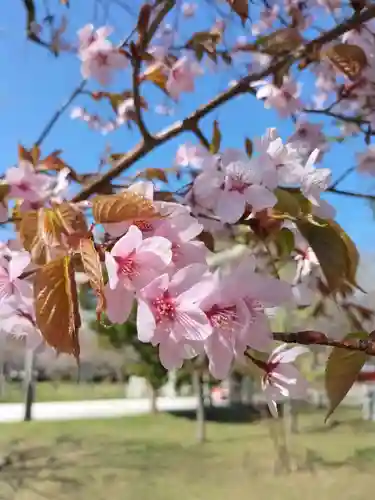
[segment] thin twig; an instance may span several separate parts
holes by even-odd
[[[201,130],[198,126],[194,126],[191,130],[192,133],[196,135],[200,142],[205,148],[210,149],[210,143],[208,139],[206,138]]]
[[[87,80],[83,80],[75,89],[67,100],[62,104],[60,108],[58,108],[49,121],[41,133],[35,144],[39,147],[46,138],[56,123],[62,115],[72,103],[74,100],[81,92],[84,88],[86,84]]]
[[[73,201],[81,201],[87,198],[96,192],[113,179],[125,171],[137,161],[142,158],[155,148],[186,131],[193,130],[200,120],[217,108],[235,97],[248,92],[250,84],[255,81],[260,80],[276,72],[285,66],[286,61],[296,61],[310,53],[315,47],[320,47],[342,35],[357,26],[375,17],[375,4],[359,14],[354,15],[346,21],[333,29],[326,32],[297,50],[286,57],[276,61],[263,71],[245,76],[234,86],[217,96],[206,104],[200,107],[188,117],[183,120],[176,123],[155,135],[152,143],[143,141],[126,154],[120,159],[114,163],[111,169],[89,185],[83,188],[73,199]]]
[[[375,200],[375,195],[360,193],[351,192],[351,191],[342,190],[334,188],[329,188],[325,191],[340,195],[369,200]]]
[[[336,181],[334,181],[330,187],[330,189],[335,189],[348,175],[354,171],[355,171],[356,167],[349,167],[341,176],[340,175]]]

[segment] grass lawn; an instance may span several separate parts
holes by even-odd
[[[102,421],[83,421],[56,423],[1,424],[0,446],[3,463],[0,467],[0,498],[6,500],[38,500],[47,499],[60,500],[251,500],[364,500],[372,497],[375,487],[375,425],[357,421],[355,412],[344,412],[339,416],[342,423],[333,429],[323,425],[323,414],[306,415],[301,418],[300,433],[288,442],[294,470],[288,474],[275,469],[275,445],[270,432],[275,435],[277,427],[269,421],[237,424],[209,423],[207,427],[208,442],[202,445],[195,443],[195,423],[184,418],[168,415],[148,416]]]
[[[36,401],[40,402],[51,401],[66,401],[83,400],[106,399],[115,399],[124,397],[124,385],[117,383],[109,383],[105,382],[94,384],[87,383],[61,382],[54,384],[50,382],[38,382],[36,386]],[[23,385],[15,382],[7,384],[4,396],[0,398],[0,403],[19,402],[24,401]]]

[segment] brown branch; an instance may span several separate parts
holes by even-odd
[[[39,147],[46,138],[56,123],[62,115],[72,103],[77,96],[81,93],[84,88],[86,84],[87,80],[83,80],[74,90],[68,99],[58,108],[49,121],[41,133],[35,144]]]
[[[147,142],[151,144],[154,143],[154,138],[150,133],[143,119],[142,112],[142,99],[140,93],[140,75],[142,64],[142,59],[143,55],[147,50],[149,44],[163,20],[175,5],[176,0],[167,0],[164,5],[155,16],[155,18],[151,23],[148,30],[143,35],[139,45],[133,45],[133,73],[132,78],[135,114],[135,119],[145,143]]]
[[[154,136],[153,144],[144,142],[137,145],[128,153],[124,155],[121,159],[114,163],[111,169],[89,185],[83,189],[73,198],[73,201],[80,201],[86,199],[99,190],[105,185],[155,148],[165,143],[171,139],[186,131],[191,131],[195,128],[199,121],[218,107],[239,95],[249,92],[249,87],[251,83],[264,78],[282,69],[285,65],[287,61],[294,62],[305,56],[317,48],[333,40],[359,25],[375,17],[375,4],[359,14],[354,15],[346,21],[299,48],[288,56],[275,61],[266,69],[260,72],[251,74],[244,77],[235,85],[226,91],[217,96],[205,105],[200,107],[188,117],[181,121],[176,123]]]
[[[198,124],[191,129],[192,133],[196,135],[196,136],[200,142],[205,148],[209,150],[210,148],[210,143],[201,130],[198,126]]]
[[[324,333],[312,330],[307,330],[294,333],[274,332],[273,335],[274,340],[286,343],[290,343],[304,345],[318,345],[343,348],[343,349],[363,352],[371,356],[375,356],[375,331],[370,333],[368,339],[358,339],[354,338],[338,340],[329,339]]]

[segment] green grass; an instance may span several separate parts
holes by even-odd
[[[124,398],[124,385],[117,383],[112,384],[105,382],[94,384],[87,383],[61,382],[54,384],[50,382],[39,382],[36,386],[36,401],[42,402],[51,401],[75,401],[82,400],[111,399]],[[23,387],[21,383],[7,383],[6,390],[4,396],[0,398],[0,403],[11,402],[20,402],[24,400]]]
[[[238,424],[209,423],[207,427],[208,442],[202,445],[195,443],[195,423],[184,418],[167,415],[149,416],[103,421],[83,421],[56,423],[5,424],[1,425],[0,448],[4,463],[0,468],[0,498],[6,500],[39,500],[43,499],[64,500],[250,500],[364,500],[370,498],[375,488],[375,425],[354,420],[359,416],[352,412],[345,412],[340,419],[342,423],[333,429],[323,425],[323,414],[305,415],[301,418],[300,434],[291,439],[288,446],[293,470],[289,473],[283,472],[280,464],[275,468],[276,445],[270,434],[281,437],[279,425],[269,421]]]

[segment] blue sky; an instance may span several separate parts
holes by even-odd
[[[41,47],[26,41],[24,28],[25,24],[25,14],[21,1],[0,2],[0,57],[2,72],[0,83],[0,114],[2,121],[0,139],[1,161],[1,172],[16,162],[18,142],[30,148],[53,113],[81,81],[79,61],[74,55],[66,54],[56,58]],[[95,171],[106,144],[111,144],[113,152],[125,152],[138,142],[139,137],[136,131],[130,131],[124,127],[111,134],[104,136],[92,131],[82,122],[72,121],[67,112],[59,121],[43,145],[42,151],[44,155],[56,149],[62,149],[65,161],[80,172]],[[285,139],[294,129],[290,121],[280,120],[273,111],[264,110],[263,105],[251,96],[243,96],[209,115],[202,123],[202,129],[210,137],[213,118],[219,120],[224,147],[243,147],[245,136],[252,138],[262,135],[267,127],[275,126]],[[372,212],[367,202],[330,194],[327,198],[338,210],[338,220],[364,253],[372,252],[375,244],[375,225]],[[114,26],[119,38],[128,35],[132,27],[131,19],[125,11],[110,2],[111,6],[109,12],[94,8],[95,0],[71,0],[71,8],[68,12],[70,22],[67,37],[73,41],[76,29],[93,20],[98,27],[106,21]],[[225,89],[229,80],[227,72],[215,75],[209,73],[198,80],[196,94],[182,97],[173,118],[162,117],[151,111],[146,116],[149,127],[155,131],[186,115],[198,105],[207,102],[218,92]],[[355,153],[366,149],[363,140],[351,140],[346,144],[334,145],[324,161],[324,166],[332,168],[334,179],[347,168],[355,164]],[[188,140],[195,142],[194,136],[185,135],[158,149],[136,165],[135,169],[147,167],[170,167],[179,144]],[[375,192],[375,181],[367,177],[352,175],[339,186],[343,189],[361,192]],[[90,101],[87,96],[80,96],[74,104],[86,106],[93,112],[98,111],[104,116],[111,116],[110,108]],[[186,30],[206,29],[213,24],[214,14],[210,13],[211,18],[202,15],[186,24]],[[146,94],[152,107],[165,99],[159,91],[148,87]],[[122,90],[129,87],[128,77],[122,75],[113,83],[113,89]],[[142,2],[137,1],[117,0],[132,6],[135,11]],[[89,85],[90,90],[101,90],[93,81]],[[55,10],[58,0],[50,0],[51,9]],[[42,13],[43,2],[36,0],[36,5]]]

